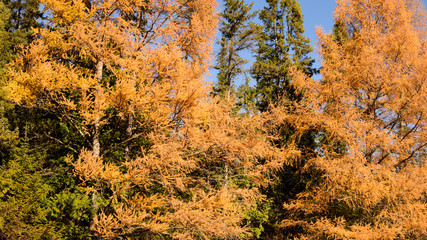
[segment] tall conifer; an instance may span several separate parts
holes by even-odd
[[[314,61],[307,55],[313,50],[309,44],[310,40],[304,36],[303,17],[300,6],[297,0],[267,0],[267,5],[260,13],[259,17],[263,24],[263,31],[259,33],[256,55],[256,60],[252,67],[251,72],[256,81],[256,85],[259,109],[263,111],[267,110],[269,103],[277,101],[282,96],[291,101],[299,99],[290,85],[289,67],[295,65],[311,76],[316,71],[311,67]]]
[[[256,31],[255,24],[250,21],[256,16],[257,12],[251,13],[252,5],[254,4],[246,4],[244,0],[226,0],[224,6],[224,10],[221,15],[221,26],[220,24],[221,39],[218,43],[222,46],[217,57],[217,63],[215,67],[219,71],[218,76],[218,83],[214,91],[217,93],[222,93],[229,90],[237,76],[245,72],[244,66],[248,61],[240,56],[241,52],[245,50],[249,50],[252,46],[254,42],[254,35]]]
[[[309,55],[312,50],[309,38],[304,36],[303,17],[299,2],[295,0],[267,0],[267,5],[260,13],[259,17],[262,22],[263,31],[257,36],[256,60],[251,69],[252,77],[256,80],[255,93],[255,100],[259,111],[266,112],[269,108],[270,103],[277,104],[281,101],[287,107],[281,110],[286,112],[290,111],[292,103],[301,100],[302,94],[295,91],[291,84],[292,80],[290,72],[291,67],[295,66],[309,76],[313,75],[316,71],[312,66],[314,61]],[[282,207],[284,202],[294,198],[297,194],[305,189],[309,176],[300,174],[300,170],[303,166],[308,156],[313,154],[315,147],[314,135],[316,131],[308,131],[307,133],[299,137],[299,141],[294,145],[301,151],[301,155],[296,160],[298,164],[285,164],[277,174],[278,179],[263,190],[270,202],[270,210],[268,222],[264,226],[264,236],[267,240],[276,237],[287,238],[289,235],[278,228],[278,224],[287,214]],[[276,130],[280,137],[272,142],[279,146],[288,146],[295,129],[294,127],[288,124],[281,124]]]

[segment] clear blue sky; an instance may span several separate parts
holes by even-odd
[[[333,13],[336,5],[335,0],[299,0],[304,17],[305,36],[309,37],[314,50],[312,54],[312,58],[316,60],[315,66],[320,67],[319,61],[316,49],[316,37],[315,30],[316,26],[320,26],[327,32],[331,32],[333,25]],[[248,2],[254,2],[253,9],[255,10],[262,9],[265,5],[265,0],[245,0]],[[217,71],[211,70],[208,79],[211,81],[216,82],[216,77]],[[243,57],[253,61],[252,55],[245,53]],[[218,46],[215,46],[215,54],[219,52]],[[427,3],[427,0],[422,0],[425,7]],[[221,4],[220,11],[223,9]],[[236,83],[237,86],[241,83]]]

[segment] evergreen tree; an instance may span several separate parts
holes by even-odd
[[[279,98],[283,97],[288,100],[293,101],[301,98],[295,92],[290,85],[291,80],[289,72],[289,68],[294,65],[299,69],[310,75],[315,74],[315,69],[311,67],[314,61],[307,55],[313,50],[309,44],[310,40],[304,36],[303,17],[298,0],[267,0],[268,6],[261,11],[259,16],[263,24],[263,30],[258,37],[258,48],[256,54],[256,60],[252,67],[251,72],[256,81],[256,88],[259,107],[260,111],[266,111],[270,102],[276,102]]]
[[[0,1],[0,50],[1,56],[5,55],[7,47],[9,44],[9,34],[6,29],[9,19],[10,15],[10,11],[2,1]],[[2,57],[0,61],[0,77],[3,76],[3,69],[5,62],[5,61],[4,57]]]
[[[342,45],[346,43],[349,39],[349,35],[346,30],[345,24],[341,21],[340,20],[336,20],[333,29],[333,34],[334,38],[338,45]],[[326,47],[325,45],[324,47]]]
[[[1,53],[2,53],[0,62],[4,64],[11,60],[16,53],[20,45],[28,45],[32,41],[34,37],[32,29],[40,27],[42,25],[40,19],[42,19],[42,14],[39,8],[39,0],[28,0],[24,1],[20,0],[2,0],[2,2],[5,6],[8,12],[8,17],[4,24],[4,28],[7,34],[2,42]]]
[[[255,24],[250,21],[256,16],[257,12],[250,13],[253,4],[246,4],[244,0],[226,0],[224,6],[224,10],[221,15],[221,20],[220,31],[222,36],[220,42],[221,48],[217,58],[217,64],[214,68],[219,70],[218,77],[218,83],[214,90],[217,93],[223,93],[229,90],[238,75],[246,72],[243,66],[249,61],[243,58],[239,55],[243,50],[248,50],[253,46],[254,40],[254,36],[257,30]]]
[[[90,204],[90,199],[80,191],[73,179],[67,172],[58,167],[47,167],[49,154],[49,150],[42,145],[38,146],[32,146],[24,143],[15,149],[9,161],[0,168],[0,239],[61,239],[65,238],[80,239],[85,239],[89,234]],[[55,159],[56,164],[61,161]]]
[[[285,107],[281,110],[285,113],[289,112],[293,103],[302,100],[302,94],[297,92],[292,86],[292,80],[290,70],[293,66],[310,76],[317,72],[312,66],[314,62],[309,55],[312,50],[309,39],[303,36],[304,32],[303,17],[299,2],[295,0],[267,0],[267,5],[260,13],[259,17],[263,24],[263,30],[257,37],[257,43],[256,60],[251,69],[251,73],[256,82],[255,91],[255,100],[259,111],[264,112],[268,111],[270,103],[277,104],[283,103]],[[262,237],[266,239],[277,238],[287,238],[292,235],[280,228],[280,224],[287,214],[283,207],[283,203],[295,198],[297,194],[305,189],[308,182],[315,174],[303,174],[299,171],[304,167],[307,156],[313,155],[316,144],[314,140],[316,131],[312,130],[300,136],[295,144],[301,153],[294,163],[283,165],[280,171],[276,172],[277,180],[262,190],[269,200],[270,210],[268,222],[264,226],[265,230]],[[288,146],[292,136],[295,131],[295,127],[283,121],[275,130],[280,137],[272,142],[278,146]],[[298,229],[288,229],[288,231],[298,231]]]
[[[17,143],[17,139],[18,135],[16,131],[11,130],[9,121],[4,114],[14,106],[4,100],[4,94],[0,89],[0,166],[4,164],[9,157],[11,150],[15,147]],[[0,53],[4,57],[5,49],[8,45],[8,38],[9,34],[6,30],[6,25],[10,16],[10,12],[7,8],[3,2],[0,2]],[[0,88],[4,82],[4,64],[6,63],[5,59],[0,59]]]
[[[28,36],[32,34],[31,30],[32,28],[41,26],[39,19],[43,18],[39,6],[39,0],[24,0],[26,1],[18,0],[2,0],[6,6],[10,9],[11,16],[9,20],[8,28],[7,30],[11,32],[21,31],[26,33],[25,36]]]

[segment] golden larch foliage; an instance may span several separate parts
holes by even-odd
[[[322,174],[321,179],[314,179],[312,184],[293,201],[285,204],[285,209],[290,213],[288,219],[282,223],[284,227],[302,227],[307,234],[300,238],[317,239],[397,239],[401,238],[422,239],[427,237],[427,171],[426,160],[427,132],[426,125],[427,95],[425,83],[427,79],[426,18],[424,6],[417,0],[338,0],[335,15],[336,26],[342,29],[335,34],[325,34],[320,28],[318,32],[319,50],[322,57],[321,79],[317,81],[308,78],[302,74],[294,71],[294,85],[303,91],[305,98],[296,108],[289,121],[300,129],[299,134],[309,129],[316,129],[318,133],[318,140],[317,156],[308,162],[306,169],[316,168]]]
[[[36,30],[37,38],[9,67],[7,88],[9,99],[19,104],[45,109],[74,127],[74,131],[83,139],[84,145],[76,150],[77,160],[70,156],[69,161],[74,165],[74,172],[92,199],[94,217],[91,229],[97,237],[110,239],[131,237],[148,238],[158,235],[170,236],[177,239],[246,238],[251,234],[248,227],[247,213],[256,209],[256,203],[264,199],[257,187],[268,182],[268,176],[299,153],[292,146],[284,149],[273,146],[270,140],[275,137],[270,129],[275,127],[271,120],[257,115],[242,117],[234,116],[232,100],[208,99],[210,87],[204,80],[211,59],[212,43],[217,23],[216,0],[115,0],[94,1],[68,0],[41,0],[47,15],[47,28]],[[110,147],[102,136],[107,126],[109,131],[122,131],[107,125],[113,121],[128,122],[126,139]],[[111,148],[124,148],[126,143],[138,137],[145,141],[135,153],[126,148],[126,160],[105,156]]]

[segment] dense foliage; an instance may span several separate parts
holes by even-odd
[[[337,0],[334,31],[328,34],[318,29],[318,44],[321,58],[320,81],[311,78],[319,71],[312,67],[310,40],[304,36],[303,16],[298,0],[266,0],[264,9],[257,11],[243,0],[224,0],[223,13],[217,14],[218,2],[203,0],[1,0],[0,9],[0,239],[427,239],[427,172],[426,168],[427,136],[426,132],[427,24],[424,6],[417,0]],[[213,42],[219,25],[219,51],[213,66],[218,70],[217,84],[213,86],[205,81],[213,56]],[[244,56],[251,54],[256,58],[250,68]]]
[[[296,108],[292,121],[302,126],[310,126],[319,129],[319,141],[323,142],[317,150],[318,154],[308,163],[323,172],[321,182],[299,195],[296,199],[284,205],[292,214],[282,223],[287,226],[298,226],[304,229],[303,235],[309,238],[368,239],[423,239],[427,238],[426,223],[427,192],[426,144],[426,89],[425,82],[427,74],[426,48],[426,20],[425,11],[419,2],[410,0],[374,1],[353,0],[351,1],[337,1],[337,8],[335,13],[336,25],[334,34],[326,34],[319,30],[319,35],[322,59],[322,79],[318,81],[310,80],[300,73],[294,74],[296,86],[307,92],[304,99]]]

